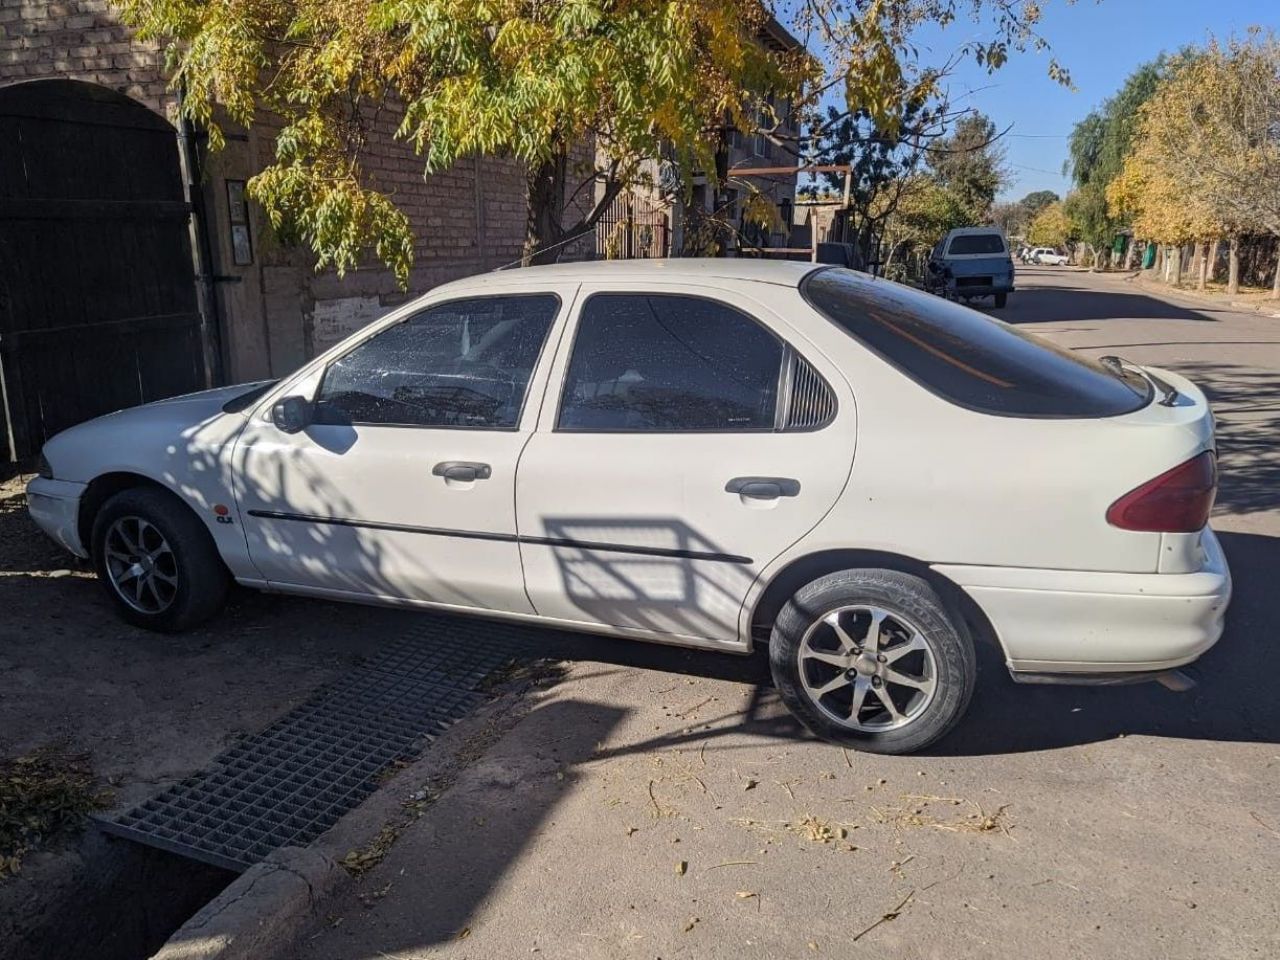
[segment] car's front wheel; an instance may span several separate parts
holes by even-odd
[[[136,487],[116,494],[103,505],[94,521],[91,543],[97,575],[123,619],[138,626],[163,632],[176,632],[194,627],[213,616],[224,604],[231,580],[208,530],[184,503],[166,490]]]
[[[918,751],[939,739],[956,725],[970,701],[976,678],[976,661],[972,641],[962,622],[950,613],[934,589],[921,578],[889,569],[858,569],[829,574],[803,587],[779,613],[770,639],[770,661],[775,684],[784,702],[803,724],[825,740],[871,752],[901,754]]]

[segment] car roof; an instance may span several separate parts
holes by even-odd
[[[796,288],[806,275],[826,265],[807,262],[784,261],[750,258],[660,258],[657,259],[585,261],[536,266],[497,271],[456,281],[445,286],[473,284],[482,279],[509,279],[531,284],[543,282],[560,282],[631,281],[644,283],[719,280],[736,280],[768,283]]]
[[[1000,227],[993,225],[988,226],[954,228],[948,232],[948,236],[953,236],[975,234],[986,234],[995,233],[1004,236],[1003,231]]]

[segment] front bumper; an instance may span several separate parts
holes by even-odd
[[[79,527],[80,500],[87,484],[36,477],[27,485],[27,506],[31,518],[48,536],[75,555],[85,559],[89,552],[80,540]]]
[[[1191,573],[1137,574],[938,565],[935,569],[965,590],[987,616],[1005,652],[1008,668],[1016,675],[1157,674],[1195,661],[1221,637],[1232,588],[1230,573],[1219,542],[1209,527],[1201,533],[1201,566]]]

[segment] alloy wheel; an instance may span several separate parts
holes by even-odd
[[[104,542],[105,563],[113,589],[128,606],[139,612],[152,615],[164,612],[174,601],[178,588],[177,561],[172,549],[157,527],[146,520],[135,516],[124,516],[115,520],[108,529]]]
[[[797,656],[801,686],[811,701],[830,720],[846,728],[869,734],[902,728],[922,715],[934,698],[938,684],[937,660],[929,641],[910,621],[898,613],[873,605],[851,605],[832,610],[809,626],[800,644]]]

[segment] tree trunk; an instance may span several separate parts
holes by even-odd
[[[554,156],[529,171],[527,177],[527,224],[523,255],[523,266],[557,263],[563,247],[560,241],[564,239],[563,216],[567,155],[560,149]]]
[[[1271,299],[1275,299],[1280,300],[1280,238],[1277,241],[1277,261],[1274,273],[1273,284],[1271,295]]]
[[[1136,238],[1130,238],[1124,255],[1123,268],[1125,272],[1130,272],[1133,268],[1137,245]]]
[[[1217,268],[1218,250],[1221,242],[1220,238],[1215,238],[1210,241],[1207,255],[1206,280],[1210,283],[1215,281]]]
[[[1239,270],[1240,266],[1239,247],[1239,238],[1233,235],[1229,240],[1229,248],[1228,275],[1226,293],[1230,295],[1239,295]]]
[[[1203,263],[1205,245],[1203,241],[1197,240],[1193,245],[1190,267],[1194,275],[1198,278],[1202,272],[1201,264]]]
[[[1171,263],[1171,271],[1170,283],[1174,286],[1180,286],[1181,282],[1182,266],[1182,248],[1179,246],[1171,246],[1169,249],[1169,255]]]
[[[1197,290],[1206,290],[1207,279],[1209,274],[1211,260],[1216,246],[1216,242],[1206,242],[1203,247],[1201,259],[1198,265]]]

